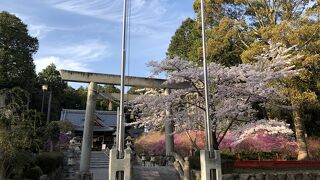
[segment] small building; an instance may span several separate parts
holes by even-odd
[[[96,115],[94,120],[93,135],[93,140],[92,149],[95,150],[101,150],[101,149],[106,147],[110,148],[113,146],[116,135],[117,116],[117,112],[115,111],[96,111]],[[61,113],[60,121],[68,121],[72,123],[75,127],[74,133],[76,137],[78,137],[82,140],[85,118],[85,110],[63,109]]]

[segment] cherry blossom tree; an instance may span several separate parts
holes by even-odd
[[[274,99],[284,100],[285,98],[277,88],[282,86],[280,79],[297,74],[298,72],[292,64],[301,57],[288,54],[295,47],[285,48],[278,44],[274,44],[261,55],[256,57],[256,63],[252,64],[242,64],[235,66],[227,67],[214,63],[208,64],[208,70],[210,98],[210,117],[213,129],[213,143],[214,149],[218,149],[220,143],[229,129],[233,129],[238,126],[257,120],[256,117],[257,110],[252,106],[256,103],[263,108],[269,100]],[[150,62],[149,66],[153,67],[152,75],[157,75],[161,73],[166,73],[168,78],[165,84],[186,83],[190,84],[189,88],[172,90],[170,94],[166,96],[163,95],[163,90],[149,90],[146,95],[141,95],[132,102],[136,110],[142,113],[137,123],[152,125],[154,127],[162,127],[166,120],[174,123],[176,132],[192,130],[204,130],[203,120],[205,107],[204,106],[204,91],[203,72],[202,67],[195,66],[192,62],[183,60],[175,56],[173,59],[166,59],[159,63],[154,61]],[[167,109],[172,113],[164,113]]]

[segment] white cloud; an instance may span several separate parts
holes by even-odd
[[[28,22],[28,27],[29,33],[31,36],[36,37],[41,40],[42,39],[44,39],[50,32],[59,30],[60,31],[72,31],[76,30],[83,29],[83,27],[69,28],[71,27],[58,27],[48,26],[44,24],[42,24],[30,22],[29,24]]]
[[[81,71],[88,71],[92,70],[88,67],[90,63],[99,61],[107,57],[111,56],[111,49],[108,43],[103,43],[97,40],[90,40],[88,41],[80,42],[76,44],[67,44],[55,45],[55,47],[47,47],[45,51],[41,57],[35,59],[34,63],[36,64],[36,71],[39,72],[53,62],[57,67],[59,69],[65,69]]]
[[[180,15],[173,11],[172,11],[174,4],[168,0],[131,0],[131,7],[129,12],[130,16],[130,23],[132,27],[132,34],[139,34],[143,32],[146,36],[145,32],[151,33],[149,35],[155,35],[157,31],[151,29],[160,29],[163,31],[161,32],[171,30],[171,26],[176,26],[176,22]],[[48,2],[55,8],[66,11],[87,16],[105,20],[111,22],[122,23],[122,10],[123,6],[122,1],[116,0],[56,0],[52,0]],[[147,29],[143,31],[140,29]]]
[[[30,24],[32,23],[28,24],[28,26],[29,34],[34,37],[37,37],[39,39],[43,39],[47,34],[53,30],[53,28],[51,28],[45,25],[35,24]]]
[[[89,16],[105,19],[111,21],[120,21],[121,19],[121,14],[117,13],[122,11],[121,10],[120,6],[121,2],[117,0],[118,1],[110,0],[93,0],[89,1],[85,0],[51,0],[52,1],[48,1],[53,7],[59,9],[79,14]]]
[[[48,56],[46,57],[40,58],[35,60],[34,62],[36,65],[36,72],[38,73],[42,71],[44,69],[50,64],[53,63],[57,66],[57,69],[64,69],[82,71],[90,71],[91,69],[87,67],[88,65],[88,64],[81,62],[77,62],[76,60],[72,59],[64,59],[60,57],[54,56]]]
[[[107,42],[105,43],[101,42],[97,40],[91,40],[83,42],[82,42],[75,44],[66,44],[56,47],[53,48],[50,53],[54,53],[56,55],[67,57],[71,57],[75,59],[78,59],[78,61],[96,61],[96,58],[102,57],[108,57],[112,54],[111,53],[110,47]]]

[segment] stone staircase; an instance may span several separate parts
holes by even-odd
[[[90,169],[97,168],[106,168],[107,170],[109,163],[109,159],[108,155],[104,152],[100,151],[94,151],[91,153],[90,168]]]
[[[106,152],[98,151],[92,151],[91,155],[90,164],[90,172],[93,172],[94,176],[94,180],[101,180],[99,179],[106,180],[107,178],[107,174],[109,162],[109,158]],[[72,152],[66,152],[65,155],[66,156],[65,161],[66,161],[64,167],[64,180],[74,180],[75,178],[75,173],[79,171],[80,159],[80,152],[76,153]],[[69,158],[69,163],[68,161]]]
[[[99,151],[94,151],[91,153],[90,168],[90,172],[93,173],[93,180],[108,180],[108,174],[109,158],[106,152],[101,152],[103,151],[97,152]]]
[[[75,173],[80,170],[79,169],[80,153],[81,152],[69,151],[67,152],[64,152],[64,160],[63,175],[63,179],[66,180],[74,180],[75,178]]]
[[[180,180],[178,172],[171,166],[152,166],[148,163],[147,166],[135,165],[133,167],[133,179],[136,180]],[[90,166],[90,172],[93,173],[93,180],[108,180],[108,176],[109,158],[106,152],[98,151],[94,151],[91,153]],[[79,166],[80,154],[76,155],[73,154],[68,156],[75,160],[70,164],[65,166],[64,180],[75,180],[75,172],[79,171]]]

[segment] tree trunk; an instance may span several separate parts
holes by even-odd
[[[200,150],[199,146],[196,144],[196,138],[195,136],[195,140],[193,140],[188,131],[188,130],[185,131],[187,136],[188,137],[192,147],[192,149]]]
[[[214,150],[219,150],[219,145],[218,141],[217,134],[214,130],[212,133],[212,139],[213,143],[212,141],[213,147]]]
[[[3,153],[2,155],[1,153],[2,153],[0,150],[0,176],[0,180],[6,180],[7,169],[5,165],[6,164],[6,160]]]
[[[294,124],[296,137],[298,148],[298,160],[304,160],[308,159],[308,152],[307,145],[305,137],[305,128],[302,116],[302,111],[300,103],[299,103],[295,102],[297,103],[292,103],[292,107],[293,107],[292,111],[293,111]]]
[[[53,152],[54,148],[53,141],[51,139],[49,142],[50,148],[50,152]]]
[[[5,169],[2,165],[0,168],[0,180],[5,180],[5,173],[4,169]]]
[[[6,96],[4,93],[0,93],[0,108],[5,106],[5,102]]]

